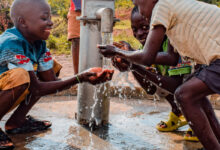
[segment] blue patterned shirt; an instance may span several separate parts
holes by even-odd
[[[15,27],[12,28],[7,30],[2,34],[0,36],[0,74],[1,74],[11,69],[18,68],[23,68],[28,71],[38,71],[36,72],[46,71],[52,68],[53,66],[53,62],[49,49],[46,48],[46,42],[41,40],[34,42],[34,44],[30,44],[23,36]]]

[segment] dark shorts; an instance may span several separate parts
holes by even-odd
[[[202,65],[198,68],[196,70],[192,75],[191,77],[193,77],[193,76],[201,80],[214,92],[220,94],[220,59],[218,59],[214,61],[208,66],[206,65]]]

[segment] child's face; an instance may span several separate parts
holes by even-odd
[[[149,28],[149,21],[147,20],[142,16],[138,13],[134,13],[131,18],[131,26],[133,33],[134,37],[139,40],[142,45],[144,45],[146,41],[147,36],[148,36],[150,26]]]
[[[28,35],[29,40],[28,38],[27,40],[33,42],[37,40],[44,40],[48,39],[48,38],[50,34],[50,30],[52,29],[53,21],[52,23],[51,18],[50,7],[45,3],[41,2],[34,5],[30,6],[31,10],[29,14],[24,16],[26,17],[24,18],[25,22],[26,28],[25,28]]]
[[[155,4],[156,0],[133,0],[134,5],[138,6],[139,12],[141,15],[147,18],[151,18],[152,11]]]

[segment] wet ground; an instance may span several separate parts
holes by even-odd
[[[196,150],[202,147],[200,143],[186,142],[182,138],[184,131],[188,129],[188,126],[183,127],[178,131],[170,133],[163,133],[159,132],[155,129],[155,125],[162,120],[166,119],[170,110],[169,105],[165,102],[156,102],[148,100],[121,100],[117,98],[111,98],[110,119],[110,126],[91,132],[87,129],[77,124],[76,120],[74,118],[77,106],[76,97],[62,96],[57,96],[55,97],[45,97],[37,104],[35,106],[30,113],[33,116],[40,119],[50,120],[53,124],[50,130],[43,132],[39,132],[31,134],[16,135],[10,136],[15,143],[16,147],[16,150],[74,150],[78,149],[85,150],[158,150]],[[3,127],[5,122],[10,114],[1,120],[1,127]],[[220,111],[216,110],[218,117],[219,117]]]

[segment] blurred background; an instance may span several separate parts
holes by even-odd
[[[54,23],[54,27],[53,28],[52,33],[47,41],[47,45],[50,50],[51,50],[53,54],[59,55],[62,54],[66,55],[70,55],[70,49],[71,43],[67,41],[67,15],[70,3],[70,0],[48,0],[49,4],[51,5],[52,15],[52,19]],[[141,47],[140,43],[133,37],[132,32],[130,26],[130,13],[133,7],[132,1],[130,0],[115,0],[116,16],[116,17],[120,19],[121,21],[116,23],[114,29],[113,38],[114,36],[114,41],[118,41],[123,40],[129,42],[133,47],[137,49]],[[7,28],[11,28],[14,24],[11,22],[9,14],[10,6],[13,0],[0,0],[0,34],[6,30]],[[202,1],[220,6],[220,0],[200,0]]]

